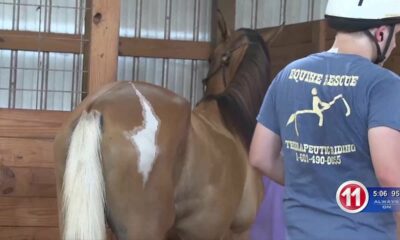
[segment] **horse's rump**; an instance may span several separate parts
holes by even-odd
[[[125,222],[129,222],[135,227],[135,231],[140,234],[140,229],[146,229],[146,217],[161,219],[160,224],[165,231],[172,225],[174,217],[173,186],[178,177],[174,175],[177,171],[175,167],[177,162],[182,161],[183,153],[183,143],[186,139],[190,113],[190,106],[187,101],[164,89],[149,84],[124,82],[119,82],[100,95],[85,102],[78,112],[68,122],[56,141],[56,150],[59,154],[57,166],[58,172],[58,188],[61,192],[62,177],[65,166],[65,153],[70,143],[67,141],[75,127],[80,121],[82,112],[99,112],[101,120],[101,132],[102,138],[100,146],[106,194],[107,210],[109,224],[114,228],[121,228]],[[128,229],[113,229],[117,232],[124,232],[129,233]],[[154,230],[150,232],[158,233]]]

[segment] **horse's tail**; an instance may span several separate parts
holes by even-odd
[[[95,110],[88,113],[83,112],[78,123],[72,133],[65,169],[62,194],[63,196],[63,207],[64,227],[63,238],[67,240],[75,239],[90,240],[102,240],[106,238],[105,217],[104,211],[105,197],[105,190],[102,169],[100,148],[101,134],[101,114]]]

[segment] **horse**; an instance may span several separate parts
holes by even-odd
[[[96,93],[87,97],[70,115],[55,138],[54,149],[55,154],[57,191],[59,208],[60,230],[63,239],[107,239],[106,227],[109,226],[117,239],[155,240],[160,239],[195,240],[233,239],[246,237],[262,199],[263,191],[261,175],[248,164],[248,150],[256,123],[256,116],[270,82],[270,57],[264,41],[254,30],[241,29],[234,32],[217,46],[211,56],[209,72],[204,81],[204,96],[192,110],[188,101],[168,90],[148,83],[134,81],[118,81],[106,86]]]

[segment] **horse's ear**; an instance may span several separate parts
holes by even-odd
[[[231,33],[227,26],[225,19],[220,9],[217,9],[218,22],[218,28],[221,35],[222,41],[224,41],[228,38],[230,37]]]

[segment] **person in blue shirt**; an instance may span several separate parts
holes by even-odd
[[[398,75],[382,67],[385,60],[389,57],[396,45],[396,36],[400,31],[400,0],[328,0],[325,17],[329,25],[337,31],[333,46],[329,51],[313,54],[290,63],[276,77],[267,92],[258,116],[258,121],[250,149],[250,163],[276,182],[285,186],[284,207],[288,240],[396,240],[396,223],[400,225],[400,216],[399,212],[389,213],[350,212],[340,207],[337,200],[337,193],[343,183],[350,181],[356,181],[367,187],[400,187],[400,79]],[[397,239],[400,239],[400,230],[397,226]]]

